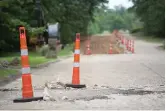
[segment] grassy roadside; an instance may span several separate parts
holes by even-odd
[[[34,67],[40,64],[46,63],[52,61],[57,60],[54,58],[45,58],[45,57],[40,55],[39,53],[35,52],[29,52],[28,56],[29,58],[29,62],[31,67]],[[0,61],[4,60],[8,60],[6,61],[10,62],[14,59],[12,58],[18,57],[20,60],[20,52],[16,52],[18,53],[10,53],[4,54],[0,57]],[[13,74],[17,74],[18,73],[18,69],[4,69],[0,69],[0,78],[3,77]],[[73,44],[71,44],[69,45],[62,50],[58,53],[58,57],[65,56],[72,54],[72,52]],[[22,65],[18,65],[18,67],[17,68],[19,67],[20,70],[21,66]]]
[[[16,69],[0,69],[0,78],[1,78],[5,77],[9,75],[13,75],[18,74],[18,70]]]
[[[135,37],[136,39],[143,40],[149,42],[158,43],[162,43],[166,40],[163,38],[152,36],[146,36],[142,33],[140,32],[138,33],[134,33],[130,35],[136,36]]]
[[[72,53],[73,48],[73,44],[70,44],[67,46],[62,50],[61,50],[58,54],[59,57],[64,56],[71,55]]]
[[[42,56],[38,53],[34,52],[29,52],[29,54],[28,54],[30,66],[34,66],[42,63],[47,62],[51,60],[55,60],[53,59],[48,59]],[[8,60],[6,61],[11,62],[13,58],[18,57],[20,60],[20,53],[9,53],[4,57],[0,57],[0,60]]]

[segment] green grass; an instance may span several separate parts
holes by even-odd
[[[34,66],[44,63],[51,61],[56,60],[55,58],[47,58],[43,56],[42,56],[38,53],[34,52],[30,52],[29,55],[29,61],[31,66]]]
[[[44,63],[51,61],[56,60],[56,59],[49,58],[49,59],[42,56],[29,56],[29,61],[31,66],[34,66]]]
[[[47,58],[43,56],[42,57],[39,53],[35,52],[29,52],[28,56],[29,58],[29,62],[31,67],[37,66],[37,65],[51,61],[57,60],[54,58]],[[6,53],[1,55],[0,60],[0,61],[2,60],[6,60],[10,62],[10,60],[11,62],[13,58],[18,57],[20,60],[20,52],[17,52],[13,53]],[[64,48],[64,50],[61,50],[58,54],[59,57],[68,55],[72,54],[73,44],[70,44],[70,45]],[[15,69],[0,69],[0,77],[2,77],[12,74],[17,74],[17,70]],[[21,68],[21,65],[17,66]]]
[[[29,52],[29,54],[28,54],[30,66],[35,66],[39,64],[41,64],[52,60],[56,60],[54,59],[49,59],[42,56],[38,53],[34,52]],[[6,60],[10,62],[10,60],[11,62],[14,57],[18,57],[20,60],[20,53],[9,53],[7,54],[5,55],[7,56],[0,57],[0,60]]]
[[[62,50],[58,53],[58,56],[62,56],[71,55],[72,54],[73,44],[69,44],[69,46],[67,46]]]
[[[45,57],[40,55],[39,53],[35,52],[29,52],[28,56],[29,58],[30,66],[33,66],[44,63],[50,61],[55,60],[57,59],[51,58],[45,58]],[[13,53],[9,53],[1,55],[0,60],[1,61],[2,60],[6,60],[10,62],[11,60],[12,62],[12,59],[16,57],[20,58],[20,52],[15,53],[17,52]],[[61,50],[58,54],[58,56],[64,56],[72,54],[72,52],[73,44],[70,44],[70,45],[64,48],[64,50]]]
[[[18,70],[14,69],[0,69],[0,78],[7,77],[5,76],[11,75],[18,74]]]

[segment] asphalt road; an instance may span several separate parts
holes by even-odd
[[[18,89],[21,89],[21,79],[17,80],[0,88],[3,89],[13,89],[13,91],[0,91],[0,109],[63,109],[107,109],[142,110],[152,110],[156,109],[165,110],[165,52],[156,48],[161,44],[149,43],[143,41],[137,40],[135,42],[135,54],[119,54],[111,55],[105,54],[91,55],[89,56],[81,55],[80,68],[80,76],[81,84],[86,84],[87,88],[83,89],[50,89],[50,94],[55,97],[57,101],[38,101],[26,103],[13,103],[12,100],[16,98],[21,97],[21,91]],[[47,67],[40,69],[32,69],[32,75],[34,90],[35,97],[42,96],[43,92],[43,87],[46,82],[55,82],[58,77],[60,81],[64,83],[69,83],[71,82],[73,62],[73,57],[52,64]],[[65,95],[69,100],[61,100]]]

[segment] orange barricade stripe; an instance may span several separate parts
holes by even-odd
[[[80,60],[80,55],[79,54],[75,54],[74,57],[74,62],[79,62]]]
[[[21,56],[21,60],[22,66],[23,67],[29,66],[29,61],[28,56]]]

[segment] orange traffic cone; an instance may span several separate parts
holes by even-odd
[[[128,39],[124,38],[124,47],[126,44],[127,40]]]
[[[129,39],[127,39],[126,42],[126,48],[129,52]]]
[[[91,55],[90,44],[89,40],[88,40],[85,53],[87,55]]]
[[[126,49],[128,45],[128,39],[126,37],[125,41]]]
[[[129,43],[130,45],[129,41],[130,43],[129,39],[127,39],[127,44],[126,45],[128,52],[129,50]]]
[[[129,51],[131,51],[131,40],[129,40]]]
[[[28,52],[26,40],[25,28],[24,27],[20,27],[19,29],[20,35],[20,41],[21,55],[22,71],[22,98],[12,100],[14,101],[12,102],[27,102],[41,100],[44,98],[42,97],[33,97],[33,93],[32,82],[31,78],[30,67],[28,57]]]
[[[72,80],[72,84],[66,84],[66,87],[79,88],[83,88],[87,86],[83,84],[80,84],[80,72],[79,68],[80,62],[79,64],[80,60],[80,33],[77,33],[76,36],[75,47],[74,60],[73,71]]]
[[[131,52],[134,53],[134,40],[132,40],[132,42],[131,49],[132,47]]]
[[[112,48],[113,50],[111,42],[110,45],[109,52],[107,53],[112,54],[113,53]]]
[[[124,36],[121,36],[121,42],[124,46]]]

